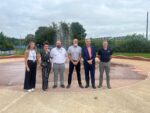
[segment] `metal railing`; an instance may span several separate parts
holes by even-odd
[[[0,50],[0,55],[12,55],[16,54],[16,51],[15,50],[11,50],[3,51]]]

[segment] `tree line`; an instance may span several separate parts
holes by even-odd
[[[5,36],[1,31],[0,36],[0,50],[6,51],[4,50],[10,50],[14,49],[15,44],[16,45],[19,45],[20,41],[19,39],[13,37],[9,37]]]
[[[13,49],[18,45],[26,45],[31,41],[35,41],[38,47],[41,47],[44,41],[48,41],[50,45],[55,45],[55,41],[58,39],[60,39],[65,47],[67,48],[70,44],[71,45],[73,38],[77,38],[79,40],[79,44],[80,46],[84,46],[85,44],[86,31],[82,24],[81,24],[78,22],[67,23],[65,22],[61,22],[57,23],[53,23],[48,26],[42,26],[38,27],[34,34],[27,34],[27,36],[23,39],[19,39],[5,36],[1,31],[0,36],[0,50],[8,50]],[[109,45],[113,50],[115,52],[132,52],[145,53],[149,53],[150,51],[150,41],[145,38],[144,35],[138,34],[131,34],[131,35],[115,37],[99,37],[101,38],[93,37],[88,37],[91,38],[92,44],[98,50],[102,45],[103,40],[108,40],[109,44]]]
[[[67,23],[65,22],[59,22],[61,23],[56,24],[58,23],[52,23],[51,25],[47,26],[42,26],[38,28],[35,32],[35,34],[28,34],[25,38],[25,42],[27,45],[30,41],[34,40],[37,44],[42,45],[44,41],[48,41],[50,45],[54,45],[56,40],[59,39],[62,41],[65,46],[69,46],[67,45],[70,44],[72,39],[75,38],[77,38],[79,40],[84,40],[86,36],[86,31],[83,26],[84,25],[82,25],[78,22]]]
[[[118,37],[112,37],[96,38],[92,38],[92,44],[95,45],[95,46],[97,50],[100,46],[101,45],[102,45],[103,40],[108,40],[110,48],[113,48],[111,49],[115,52],[121,52],[136,53],[150,53],[150,40],[148,40],[143,36],[145,35],[137,34],[133,34],[131,35],[124,36]]]

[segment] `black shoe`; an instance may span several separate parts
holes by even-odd
[[[96,89],[96,86],[92,86],[93,89]]]
[[[43,91],[46,91],[46,89],[43,89]]]
[[[54,84],[53,89],[57,88],[57,85],[55,85]]]
[[[84,88],[82,84],[79,85],[80,88]]]
[[[90,85],[86,85],[85,88],[88,88],[89,86]]]
[[[101,88],[102,86],[103,85],[98,85],[98,88]]]
[[[66,85],[68,86],[65,88],[69,89],[70,87],[70,85]]]
[[[108,89],[111,89],[111,86],[107,86]]]
[[[64,88],[65,88],[65,85],[62,85],[59,87]]]

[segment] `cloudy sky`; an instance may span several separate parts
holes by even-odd
[[[135,33],[140,33],[145,34],[146,20],[146,12],[150,10],[150,0],[1,0],[0,5],[0,33],[1,31],[5,34],[9,36],[13,36],[18,38],[26,36],[29,33],[34,33],[36,29],[40,26],[47,26],[53,22],[58,22],[62,21],[69,22],[79,22],[83,25],[86,30],[88,37],[113,36],[117,36],[130,34]]]

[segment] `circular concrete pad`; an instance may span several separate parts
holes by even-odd
[[[111,78],[111,84],[113,88],[116,88],[125,86],[136,83],[139,81],[144,80],[147,76],[147,75],[143,70],[127,65],[112,63],[111,66],[111,70],[110,74]],[[22,90],[24,81],[24,72],[25,74],[24,62],[22,61],[15,61],[17,62],[1,63],[0,66],[0,70],[1,74],[0,79],[0,86],[7,87],[9,87],[9,89]],[[77,91],[86,91],[93,90],[92,88],[88,89],[82,89],[78,87],[76,72],[74,70],[72,84],[70,89],[64,89],[60,88],[52,89],[53,83],[53,78],[54,76],[53,71],[51,71],[49,81],[49,90],[47,91],[60,91],[64,92]],[[41,68],[38,64],[37,71],[37,90],[41,90],[41,77]],[[96,85],[100,84],[99,83],[99,65],[97,62],[96,67],[96,75],[95,73]],[[82,64],[81,69],[81,76],[83,85],[85,85],[85,79],[84,68]],[[65,79],[65,85],[67,85],[68,71],[68,63],[66,64]],[[106,77],[104,73],[104,80],[103,89],[106,89]]]

